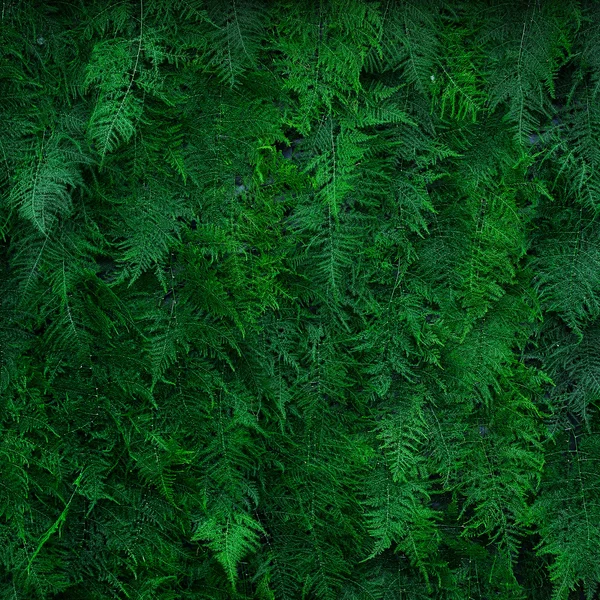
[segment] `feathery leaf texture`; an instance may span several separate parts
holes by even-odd
[[[388,600],[403,599],[593,600],[600,590],[599,438],[600,368],[600,7],[589,0],[554,2],[331,1],[175,0],[3,2],[0,16],[0,357],[0,599]]]

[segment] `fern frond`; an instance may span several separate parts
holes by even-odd
[[[141,34],[137,45],[124,39],[117,39],[96,44],[86,71],[86,76],[83,85],[84,91],[97,90],[97,97],[88,124],[88,137],[95,146],[102,162],[108,154],[114,151],[121,143],[129,141],[134,135],[137,122],[142,115],[143,107],[142,101],[136,97],[134,83],[141,67],[142,39]]]
[[[71,191],[84,183],[77,164],[69,154],[67,145],[60,134],[45,134],[23,165],[18,169],[13,178],[13,183],[8,200],[17,210],[22,217],[31,221],[42,234],[47,235],[54,227],[60,217],[68,215],[72,209]]]

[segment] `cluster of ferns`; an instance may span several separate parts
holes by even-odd
[[[600,4],[591,0],[485,2],[428,0],[3,0],[0,4],[0,600],[594,600],[600,588]]]

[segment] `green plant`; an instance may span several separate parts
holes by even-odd
[[[594,599],[600,584],[598,446],[600,276],[598,152],[600,10],[595,2],[447,2],[144,0],[70,2],[4,1],[0,13],[0,411],[0,599],[263,599]]]

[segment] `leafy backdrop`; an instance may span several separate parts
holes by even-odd
[[[598,437],[600,390],[600,12],[598,2],[284,1],[116,0],[4,0],[0,17],[0,599],[423,599],[596,599],[600,576],[600,442]]]

